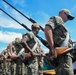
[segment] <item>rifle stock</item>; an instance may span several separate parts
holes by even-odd
[[[29,53],[24,53],[25,59],[32,58],[33,56]],[[46,55],[36,54],[37,57],[40,56],[44,57]]]
[[[61,47],[57,47],[55,50],[55,58],[54,58],[48,54],[46,56],[46,60],[47,58],[49,62],[50,61],[51,64],[55,67],[57,67],[59,64],[59,62],[57,58],[62,55],[71,51],[73,48]]]
[[[57,57],[66,53],[71,51],[72,49],[73,48],[63,47],[57,47],[55,50],[55,57]]]

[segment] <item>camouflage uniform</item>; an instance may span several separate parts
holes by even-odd
[[[22,62],[18,57],[16,60],[16,66],[14,62],[11,63],[15,65],[13,67],[12,65],[14,72],[16,70],[15,74],[16,72],[16,75],[22,75],[22,69],[21,71],[22,67]],[[20,39],[16,39],[16,40],[12,42],[13,46],[14,53],[18,54],[19,52],[22,48],[22,46],[20,44],[21,40]],[[15,68],[14,69],[14,67],[15,67]]]
[[[3,57],[2,69],[3,75],[6,75],[7,71],[6,73],[7,67],[7,63],[5,59]],[[5,50],[7,49],[3,50],[3,54],[6,55],[7,50]]]
[[[39,75],[43,75],[43,60],[41,64],[39,64]]]
[[[14,61],[15,60],[10,60],[12,61],[8,63],[9,67],[8,65],[9,70],[8,68],[9,71],[9,74],[14,75],[16,75],[16,65]],[[13,53],[16,53],[16,51],[14,47],[14,44],[12,48]],[[14,40],[12,43],[13,45]]]
[[[66,28],[64,24],[64,23],[61,17],[58,16],[54,16],[50,18],[50,19],[46,25],[49,25],[52,29],[53,30],[53,39],[54,39],[54,45],[55,45],[55,47],[70,47],[70,45],[68,45],[69,44],[69,40],[67,40],[65,41],[66,37],[69,38],[69,35],[68,34],[69,34],[68,30]],[[65,55],[62,55],[62,56],[58,57],[58,66],[57,67],[55,67],[55,70],[56,70],[56,75],[75,75],[73,74],[73,69],[72,69],[72,56],[71,53],[66,53]],[[65,41],[65,42],[64,41]],[[63,42],[64,42],[64,43]]]
[[[3,64],[2,59],[2,55],[0,55],[0,75],[2,75],[2,62]]]
[[[43,62],[44,57],[40,56],[38,58],[38,63],[39,71],[39,75],[43,75],[43,66],[44,60]],[[39,51],[38,53],[43,55],[43,52]]]
[[[6,75],[10,75],[10,69],[9,66],[10,68],[9,64],[11,63],[6,61]],[[7,48],[6,50],[6,54],[5,55],[8,60],[8,52],[7,54],[8,50]]]
[[[25,64],[23,62],[22,64],[22,68],[21,69],[22,71],[22,75],[27,75],[27,71],[26,73],[27,69],[27,68]]]
[[[11,62],[7,62],[7,75],[11,75]]]
[[[31,58],[27,59],[28,64],[26,65],[27,67],[27,75],[39,75],[38,64],[38,58],[36,56],[35,58]],[[25,35],[27,39],[27,41],[26,41],[29,47],[36,53],[39,53],[39,43],[36,37],[32,31],[30,32],[25,34]],[[33,48],[36,43],[37,43],[37,45],[35,49],[33,50]],[[25,52],[30,53],[28,51]]]

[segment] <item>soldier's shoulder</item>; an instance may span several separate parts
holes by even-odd
[[[53,16],[49,19],[53,19],[53,22],[58,23],[61,21],[63,21],[61,17],[59,16]]]
[[[60,24],[64,24],[64,23],[61,17],[59,16],[55,16],[54,19],[56,23],[57,24],[62,25]]]
[[[53,16],[49,18],[52,19],[56,19],[54,18],[58,19],[62,19],[61,18],[60,16]]]
[[[55,16],[53,17],[57,20],[61,20],[63,19],[59,16]]]
[[[31,30],[31,32],[27,33],[28,38],[32,39],[33,37],[34,39],[34,34]]]

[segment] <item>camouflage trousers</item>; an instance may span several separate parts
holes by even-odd
[[[35,64],[31,64],[27,66],[27,75],[39,75],[38,71],[39,73],[38,68],[38,64],[34,63]]]
[[[39,75],[43,75],[43,63],[41,64],[39,64]]]
[[[73,69],[72,66],[72,57],[67,55],[66,55],[59,57],[58,61],[59,59],[59,65],[55,68],[56,74],[57,75],[74,75]]]

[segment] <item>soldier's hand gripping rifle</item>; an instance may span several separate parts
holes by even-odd
[[[18,12],[26,18],[33,23],[38,23],[36,21],[31,18],[30,18],[26,16],[21,12],[9,3],[5,0],[2,0],[6,3]],[[42,26],[41,25],[40,28],[43,32],[44,30]]]
[[[2,9],[0,7],[0,10],[10,17],[19,24],[25,28],[29,31],[31,31],[31,29],[29,29],[26,25],[22,24],[10,15]],[[50,48],[46,40],[42,39],[40,36],[36,35],[36,36],[43,44],[44,45],[48,48]]]
[[[52,59],[54,60],[50,59],[53,57],[51,57],[48,55],[47,54],[46,58],[51,61],[49,62],[55,67],[57,67],[59,64],[59,60],[57,58],[60,56],[65,54],[69,52],[73,52],[76,53],[76,45],[70,48],[66,47],[56,47],[55,50],[55,58]]]

